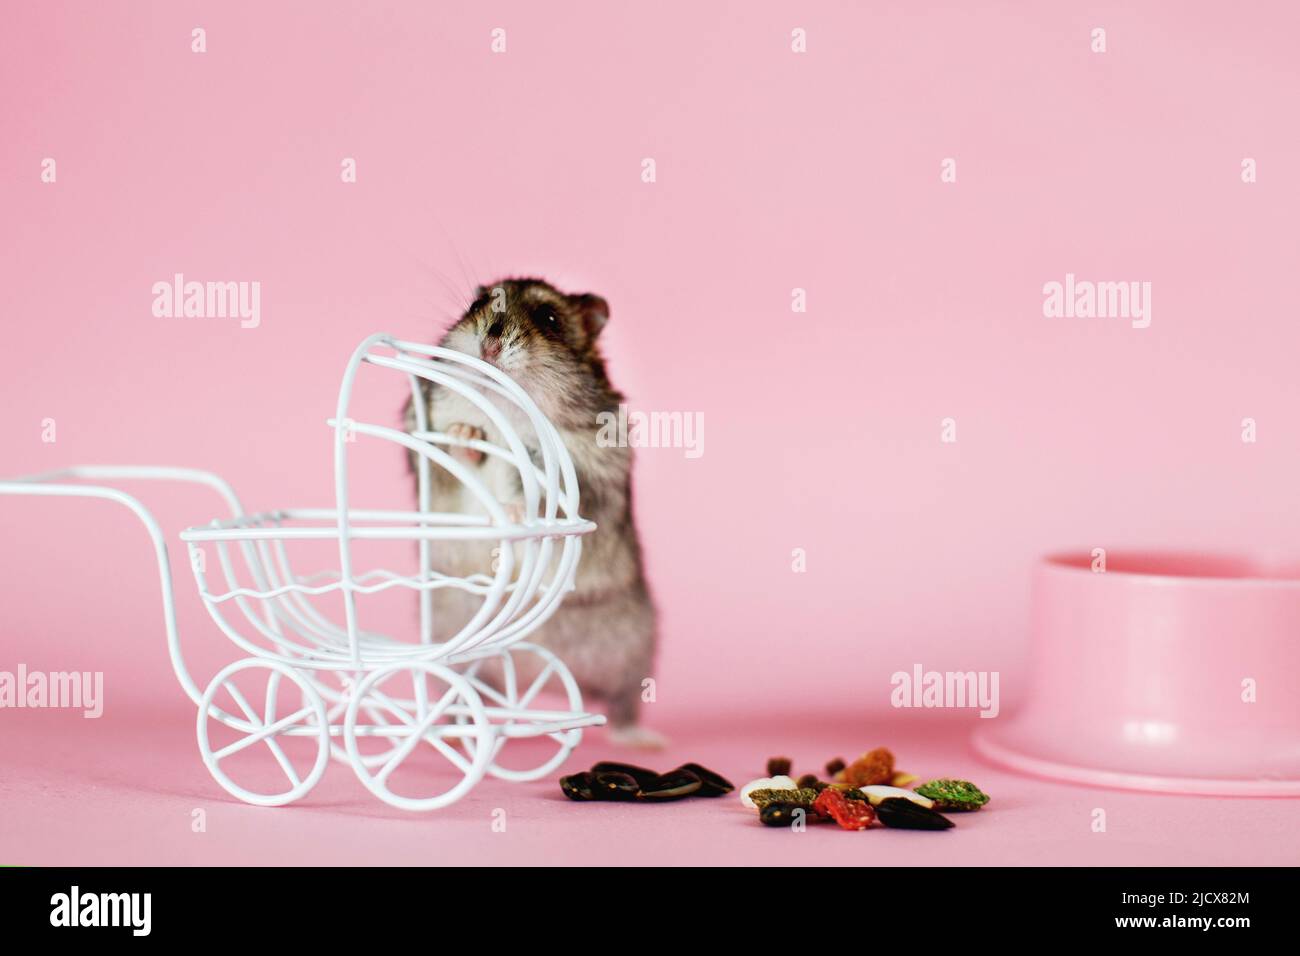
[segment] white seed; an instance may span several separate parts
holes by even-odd
[[[881,785],[876,785],[859,788],[872,805],[878,805],[886,799],[895,798],[904,798],[926,808],[933,808],[933,801],[913,791],[897,787]]]

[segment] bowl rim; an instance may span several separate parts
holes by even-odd
[[[973,748],[980,757],[1004,769],[1054,782],[1113,789],[1201,796],[1289,798],[1300,797],[1300,779],[1284,778],[1265,778],[1201,777],[1151,773],[1146,774],[1071,763],[1037,752],[1033,743],[1013,742],[1003,739],[1006,731],[1004,727],[975,727],[970,738]]]
[[[1092,550],[1056,550],[1040,554],[1035,563],[1036,570],[1058,574],[1137,581],[1164,586],[1182,586],[1186,585],[1247,588],[1277,588],[1300,591],[1300,559],[1295,559],[1296,577],[1289,577],[1266,571],[1258,558],[1231,552],[1210,552],[1174,549],[1120,548],[1106,548],[1108,565],[1105,571],[1095,572],[1091,569]],[[1171,570],[1140,570],[1141,564],[1145,562],[1158,567],[1161,562],[1180,562],[1192,563],[1199,561],[1216,562],[1224,566],[1234,566],[1242,569],[1235,572],[1182,573]],[[1128,567],[1111,567],[1110,562],[1115,559],[1138,564],[1139,570]]]

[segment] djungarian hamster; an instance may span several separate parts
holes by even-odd
[[[643,681],[650,675],[656,640],[656,616],[643,570],[642,554],[632,510],[632,449],[597,443],[601,411],[616,414],[623,397],[611,384],[597,340],[610,315],[606,300],[594,294],[565,294],[541,279],[516,278],[477,288],[475,299],[439,344],[494,364],[522,386],[557,429],[576,467],[582,516],[595,522],[598,529],[585,537],[573,591],[568,593],[558,611],[526,639],[558,653],[585,692],[604,701],[614,741],[654,747],[661,739],[638,724]],[[482,410],[449,389],[425,382],[423,395],[432,429],[463,438],[502,442]],[[453,446],[451,452],[471,467],[504,503],[523,499],[517,470],[507,462],[476,450]],[[438,542],[433,566],[460,575],[490,572],[494,542]],[[436,466],[430,468],[433,511],[483,514],[481,504],[449,472]],[[435,613],[443,615],[437,629],[460,628],[478,606],[478,598],[455,589],[435,589]],[[414,427],[415,410],[409,400],[404,413],[408,431]],[[537,436],[520,428],[520,438],[534,451]]]

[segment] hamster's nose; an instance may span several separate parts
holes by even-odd
[[[504,323],[498,319],[485,330],[480,345],[482,358],[486,361],[492,362],[499,356],[502,346],[501,340],[504,329]]]

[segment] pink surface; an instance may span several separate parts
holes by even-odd
[[[411,815],[377,802],[344,766],[332,765],[314,792],[292,808],[247,807],[215,788],[194,748],[191,708],[184,702],[159,712],[85,721],[60,714],[25,712],[0,742],[0,762],[5,768],[0,837],[6,863],[89,864],[173,863],[178,864],[675,864],[935,866],[970,864],[1039,865],[1293,865],[1300,861],[1300,812],[1297,801],[1160,796],[1073,787],[1015,776],[972,759],[964,743],[970,721],[849,721],[836,713],[771,720],[715,713],[699,723],[665,726],[675,741],[669,752],[655,756],[611,749],[595,731],[570,761],[569,771],[602,759],[622,757],[665,769],[687,759],[699,759],[740,783],[761,772],[768,755],[791,756],[797,771],[816,772],[828,758],[886,742],[896,750],[901,767],[927,776],[953,774],[972,778],[994,797],[985,810],[952,816],[957,828],[939,833],[874,829],[859,834],[817,824],[800,833],[765,828],[733,796],[660,805],[576,804],[563,797],[555,783],[511,784],[487,780],[454,806],[426,815]],[[207,831],[192,832],[193,811],[204,810]],[[1092,831],[1097,809],[1104,812],[1105,832]]]
[[[6,304],[0,475],[82,462],[174,463],[221,471],[254,508],[330,503],[328,415],[345,355],[369,331],[434,339],[475,281],[531,271],[611,301],[606,353],[634,408],[704,414],[705,455],[646,449],[638,464],[637,506],[664,628],[657,701],[648,717],[691,756],[741,776],[780,745],[780,727],[794,719],[807,760],[894,739],[873,729],[901,722],[919,762],[956,773],[971,759],[965,743],[890,709],[890,674],[911,669],[1000,671],[1004,714],[1025,698],[1029,568],[1043,550],[1139,547],[1244,552],[1263,561],[1296,557],[1300,324],[1294,321],[1300,199],[1296,6],[1278,1],[1240,10],[1210,3],[973,4],[572,4],[557,14],[530,3],[469,4],[18,4],[0,36],[0,264]],[[433,819],[399,820],[336,767],[301,811],[267,812],[230,804],[206,777],[194,749],[192,716],[167,666],[150,555],[133,517],[102,503],[0,501],[0,667],[105,672],[106,717],[0,711],[0,862],[145,859],[561,859],[564,851],[607,856],[625,838],[648,854],[764,858],[776,838],[703,803],[663,809],[662,824],[623,808],[568,808],[547,785],[485,788]],[[1293,803],[1156,798],[1054,786],[982,771],[999,809],[948,836],[875,834],[905,862],[989,859],[1073,862],[1296,861]],[[194,279],[262,282],[262,323],[154,318],[151,286],[180,272]],[[1153,283],[1152,324],[1043,317],[1043,286],[1066,276]],[[233,657],[179,576],[181,637],[201,681]],[[135,488],[173,534],[217,507],[191,493]],[[376,503],[411,500],[400,461],[372,458],[364,477]],[[492,842],[484,811],[514,806],[515,838]],[[798,853],[846,853],[848,835],[816,832]],[[187,810],[201,801],[222,824],[191,838]],[[1107,837],[1088,833],[1091,806],[1116,807]],[[508,53],[489,53],[491,28],[508,29]],[[808,54],[789,52],[793,27],[808,30]],[[1107,53],[1089,51],[1089,30],[1107,29]],[[189,51],[193,27],[207,29],[208,53]],[[640,182],[642,158],[657,159],[658,182]],[[807,314],[789,311],[793,288],[807,289]],[[343,158],[357,159],[357,183],[339,181]],[[1243,158],[1258,161],[1258,183],[1240,181]],[[43,158],[57,160],[57,183],[40,182]],[[944,158],[957,159],[957,182],[939,181]],[[1244,417],[1258,422],[1258,442],[1240,441]],[[941,419],[952,417],[958,441],[941,443]],[[806,550],[807,573],[790,571],[794,548]],[[44,419],[57,422],[57,442],[41,442]]]

